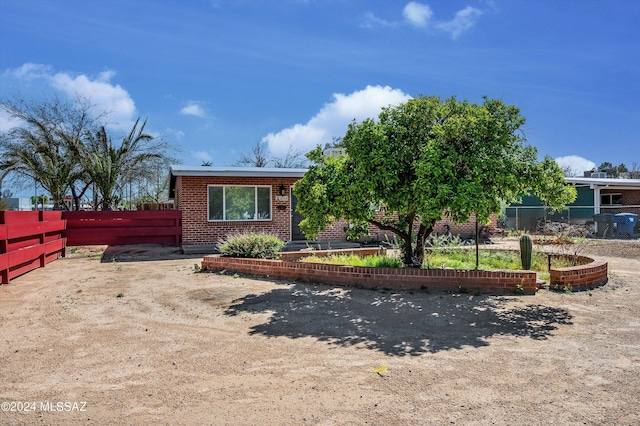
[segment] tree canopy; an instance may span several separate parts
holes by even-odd
[[[337,158],[324,156],[320,147],[306,155],[311,162],[309,170],[293,187],[298,200],[297,208],[306,217],[299,226],[307,236],[312,237],[339,218],[349,220],[351,236],[366,234],[369,223],[398,235],[403,253],[403,263],[416,266],[422,265],[425,241],[436,222],[445,215],[456,223],[464,222],[473,214],[482,222],[488,221],[492,213],[500,213],[502,204],[518,201],[523,194],[530,192],[544,200],[552,209],[561,209],[576,198],[575,189],[565,185],[562,169],[548,156],[538,162],[536,149],[526,144],[522,130],[525,120],[517,107],[505,105],[502,101],[485,98],[482,104],[457,101],[455,97],[447,99],[420,96],[400,105],[384,108],[376,120],[369,118],[360,123],[352,122],[342,140],[343,156]],[[378,213],[375,206],[383,206]]]

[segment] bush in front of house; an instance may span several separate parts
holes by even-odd
[[[279,250],[284,246],[284,242],[280,240],[277,236],[271,234],[250,232],[251,233],[244,233],[227,236],[225,240],[219,246],[219,251],[223,256],[247,258],[251,258],[274,259],[278,257]]]

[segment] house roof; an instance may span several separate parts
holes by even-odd
[[[625,179],[603,178],[577,177],[566,177],[565,180],[569,183],[571,183],[577,186],[587,186],[594,190],[597,186],[601,189],[605,188],[616,189],[636,189],[640,190],[640,179]]]
[[[303,177],[307,170],[306,168],[272,168],[250,167],[222,167],[200,166],[194,166],[172,165],[170,169],[171,176],[220,176],[243,177],[273,177],[277,178],[292,177]]]

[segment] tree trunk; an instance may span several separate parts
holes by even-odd
[[[433,228],[433,224],[427,225],[421,223],[418,230],[415,249],[414,254],[414,267],[422,267],[424,259],[425,243],[427,236],[432,232]]]

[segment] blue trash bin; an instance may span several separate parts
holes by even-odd
[[[618,236],[628,236],[628,238],[634,238],[634,227],[637,221],[637,215],[632,213],[620,213],[613,215],[613,221],[616,225],[617,230],[616,232]]]

